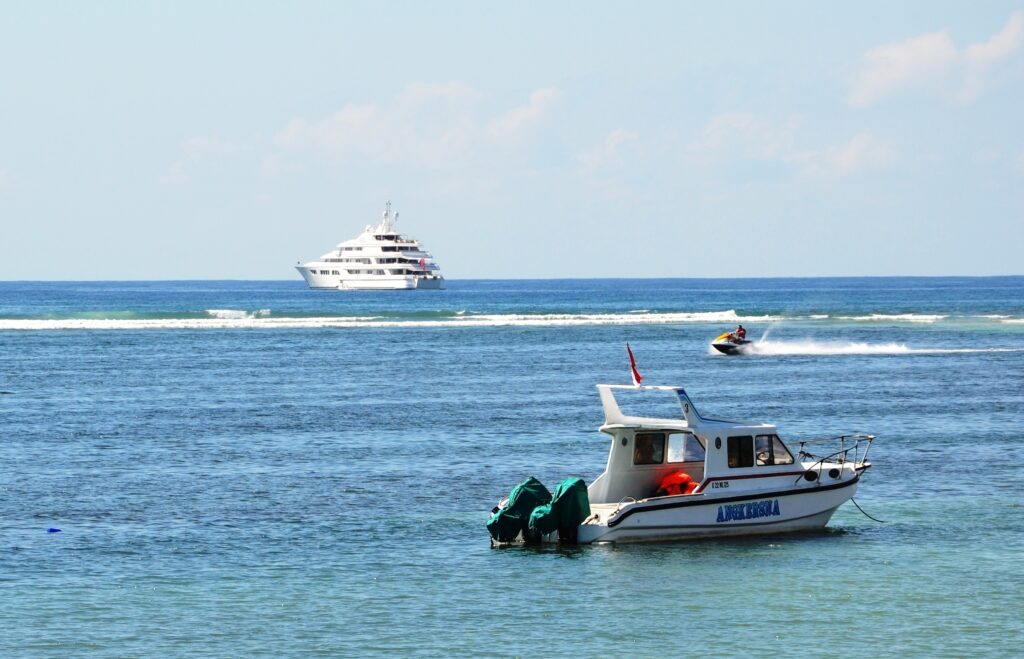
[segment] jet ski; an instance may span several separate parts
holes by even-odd
[[[745,354],[749,348],[753,341],[745,339],[740,339],[730,332],[727,332],[720,335],[713,340],[711,344],[715,349],[724,354],[729,355],[734,355]]]

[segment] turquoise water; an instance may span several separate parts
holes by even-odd
[[[0,466],[0,656],[478,656],[659,656],[678,654],[821,656],[1017,656],[1024,633],[1024,502],[1020,450],[1024,404],[1024,278],[710,280],[454,281],[442,292],[344,294],[308,291],[301,282],[0,283]],[[602,471],[608,448],[595,383],[630,381],[625,342],[630,341],[646,384],[684,385],[705,414],[776,423],[786,440],[859,431],[879,436],[856,500],[879,524],[846,503],[823,533],[736,540],[570,548],[490,549],[484,524],[495,502],[529,474],[551,485],[572,474],[591,480]],[[760,354],[731,358],[709,353],[708,341],[738,321],[763,345]]]

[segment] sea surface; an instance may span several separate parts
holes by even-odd
[[[448,281],[448,290],[386,293],[310,291],[302,281],[0,282],[0,657],[495,656],[832,656],[1011,657],[1022,653],[1024,625],[1024,278],[947,278]],[[683,385],[706,415],[776,423],[787,441],[861,431],[877,436],[856,501],[876,522],[847,502],[824,532],[743,539],[612,546],[492,549],[484,526],[493,505],[530,474],[552,487],[568,475],[595,479],[608,456],[596,383],[629,383],[628,341],[645,384]],[[709,351],[710,339],[742,322],[759,345],[754,355],[730,358]]]

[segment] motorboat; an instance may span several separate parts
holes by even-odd
[[[562,482],[553,496],[533,477],[520,485],[494,509],[488,527],[494,544],[541,542],[616,543],[785,533],[825,528],[835,511],[854,496],[864,472],[872,465],[866,459],[874,436],[860,434],[799,441],[794,453],[771,424],[725,421],[701,415],[683,387],[599,384],[598,389],[605,420],[599,430],[612,438],[605,471],[586,487],[579,478]],[[657,394],[681,410],[678,419],[624,415],[617,397],[627,395],[634,404]]]
[[[744,338],[740,338],[731,332],[725,332],[714,339],[711,344],[713,348],[726,355],[739,355],[749,352],[754,342]]]
[[[300,263],[295,266],[310,287],[315,289],[364,290],[444,289],[444,278],[430,253],[426,251],[418,241],[398,233],[395,228],[399,212],[392,213],[390,200],[386,205],[381,222],[376,227],[369,225],[356,238],[339,243],[334,250],[321,256],[319,260]]]

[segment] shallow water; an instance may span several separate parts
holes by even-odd
[[[450,282],[448,291],[354,295],[309,291],[297,282],[0,283],[0,429],[0,656],[486,655],[663,655],[670,652],[722,654],[1016,656],[1023,635],[1024,515],[1019,454],[1024,383],[1024,278],[985,279],[725,280]],[[552,486],[566,476],[597,477],[608,453],[595,383],[628,381],[627,339],[647,384],[683,384],[704,413],[776,423],[787,440],[858,431],[879,435],[856,501],[881,524],[846,504],[823,533],[747,539],[560,549],[490,549],[484,524],[494,503],[529,474]],[[739,319],[772,350],[736,359],[708,353],[708,341]]]

